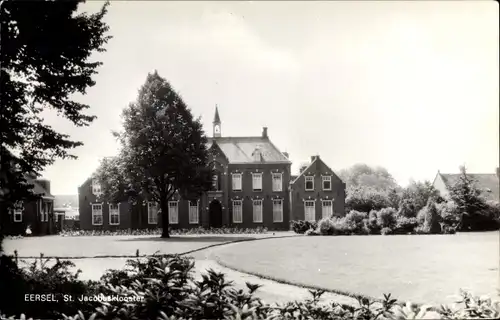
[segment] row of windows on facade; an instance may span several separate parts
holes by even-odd
[[[283,186],[282,173],[272,173],[272,191],[277,192],[283,191]],[[243,175],[240,173],[232,173],[232,191],[242,191],[242,181]],[[253,191],[262,191],[262,173],[252,173],[252,185]],[[332,176],[322,176],[322,190],[327,191],[332,191]],[[305,191],[315,191],[314,180],[314,176],[305,176]],[[218,180],[217,176],[214,176],[213,183],[215,190],[220,190],[220,186],[218,184]]]
[[[304,200],[304,219],[308,221],[316,221],[316,200]],[[232,200],[232,207],[233,223],[243,223],[243,200]],[[253,222],[258,223],[263,223],[263,199],[253,199]],[[283,222],[283,199],[273,199],[273,222]],[[190,201],[189,206],[189,224],[199,224],[199,201]],[[119,204],[109,204],[109,225],[120,225],[120,219]],[[168,214],[170,224],[179,224],[178,211],[178,201],[169,201],[168,205],[169,209]],[[102,204],[92,204],[92,220],[94,225],[103,225],[103,219]],[[156,225],[158,222],[158,205],[153,202],[148,202],[148,224],[152,224]],[[322,212],[322,218],[331,217],[333,214],[333,200],[321,200]]]
[[[282,173],[272,173],[272,192],[279,192],[283,191],[283,184]],[[240,173],[232,173],[232,191],[242,191],[242,181],[243,175]],[[262,191],[262,173],[252,173],[252,185],[253,191]],[[315,191],[314,180],[314,176],[305,176],[305,191]],[[322,176],[322,189],[325,191],[331,191],[332,187],[331,176]],[[92,183],[92,190],[93,194],[101,194],[101,186],[97,183]],[[214,175],[213,180],[213,186],[215,190],[220,190],[220,186],[219,184],[218,177]]]
[[[43,222],[48,222],[49,220],[49,214],[51,207],[51,203],[41,201],[40,204],[40,221]],[[22,222],[23,218],[24,211],[24,207],[22,202],[17,202],[12,211],[13,217],[13,221],[16,222]],[[58,219],[58,215],[55,215],[55,220],[57,223]]]
[[[232,200],[232,207],[233,223],[243,223],[243,218],[242,210],[243,206],[243,200]],[[257,199],[253,201],[253,222],[259,223],[263,222],[263,199]],[[283,199],[273,199],[273,222],[283,222]],[[189,201],[189,224],[199,224],[199,201]],[[168,206],[168,216],[170,224],[179,224],[178,207],[178,201],[169,201]],[[93,225],[103,225],[103,215],[102,204],[92,204],[92,221]],[[118,204],[109,204],[109,225],[120,225],[120,213]],[[153,202],[148,202],[148,224],[158,224],[158,205]]]

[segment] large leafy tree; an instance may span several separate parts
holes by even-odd
[[[71,140],[68,135],[58,132],[44,122],[41,112],[49,108],[57,111],[59,115],[69,120],[76,126],[88,126],[96,117],[84,113],[89,106],[72,100],[74,93],[84,94],[88,88],[96,84],[92,78],[101,62],[91,60],[91,54],[104,51],[104,46],[111,37],[106,34],[109,28],[103,19],[107,11],[107,3],[95,14],[82,13],[77,14],[78,5],[84,1],[10,1],[2,0],[0,4],[1,25],[0,32],[1,45],[0,96],[1,105],[0,124],[0,219],[4,218],[8,208],[16,201],[33,197],[29,178],[34,178],[47,166],[51,164],[58,158],[76,158],[68,152],[83,143]]]
[[[354,187],[352,188],[361,187],[369,187],[373,188],[377,190],[386,190],[398,188],[398,184],[393,177],[386,168],[380,167],[371,167],[365,164],[356,164],[351,167],[347,169],[340,171],[339,175],[344,182],[345,182],[347,187]]]
[[[365,164],[356,164],[349,168],[343,170],[338,174],[346,184],[346,211],[355,210],[365,212],[369,212],[372,210],[379,210],[383,208],[390,207],[397,208],[399,203],[400,189],[401,189],[388,170],[382,167],[371,167]]]
[[[425,207],[430,199],[437,200],[439,197],[439,193],[428,180],[423,182],[411,180],[408,186],[402,190],[401,195],[399,206],[399,215],[407,217],[416,217],[419,211]]]
[[[159,203],[162,214],[162,237],[169,237],[168,201],[177,193],[185,199],[192,200],[196,199],[211,188],[212,184],[211,180],[212,172],[208,165],[207,139],[204,133],[200,119],[195,119],[190,110],[179,95],[164,78],[155,72],[148,75],[145,83],[140,90],[136,101],[123,110],[123,131],[116,134],[122,142],[122,153],[112,166],[118,167],[124,176],[111,182],[102,182],[104,189],[111,188],[106,193],[112,196],[151,200]],[[103,175],[98,179],[105,179]]]

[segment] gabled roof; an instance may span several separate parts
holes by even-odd
[[[215,138],[208,138],[208,143],[207,147],[210,148],[215,141],[230,163],[255,163],[254,158],[252,155],[257,148],[260,148],[262,159],[264,163],[291,163],[291,161],[282,154],[272,143],[269,138],[259,137],[219,137]]]
[[[315,157],[313,161],[297,176],[296,177],[296,178],[291,181],[291,184],[293,184],[297,181],[298,181],[299,178],[314,165],[319,158],[320,157]]]
[[[482,191],[482,195],[488,200],[499,201],[500,190],[499,179],[496,174],[471,174],[467,173],[467,177],[474,180],[476,187]],[[447,188],[448,188],[458,181],[462,174],[448,174],[438,173],[441,177]]]
[[[32,192],[35,194],[40,195],[43,197],[41,198],[52,199],[56,198],[41,185],[36,181],[34,180],[28,180],[29,185],[30,184],[33,184],[33,187]]]

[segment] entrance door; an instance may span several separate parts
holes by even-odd
[[[210,227],[214,228],[218,228],[222,227],[222,208],[221,204],[218,200],[214,200],[210,203],[209,210],[209,223]]]

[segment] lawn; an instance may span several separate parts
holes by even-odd
[[[136,254],[136,249],[141,254],[153,254],[158,251],[164,254],[175,254],[182,253],[212,245],[243,239],[251,239],[255,237],[249,235],[233,236],[204,236],[173,236],[167,239],[163,239],[158,236],[88,236],[66,237],[57,236],[29,237],[4,241],[4,249],[6,253],[13,254],[16,249],[19,256],[24,257],[39,256],[41,252],[46,256],[71,257],[116,256],[132,256]]]
[[[383,293],[391,293],[398,299],[420,303],[440,304],[454,302],[452,295],[458,294],[460,288],[472,290],[477,295],[485,294],[496,295],[499,282],[499,232],[494,232],[450,235],[406,236],[308,236],[238,243],[218,248],[214,253],[226,266],[300,284],[313,285],[376,297],[381,297]]]

